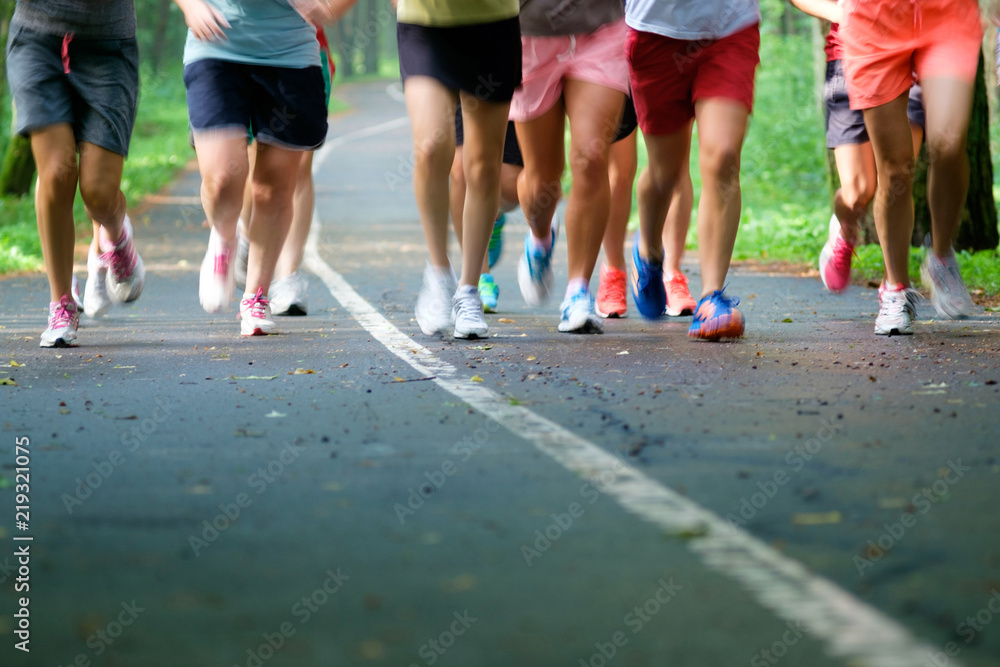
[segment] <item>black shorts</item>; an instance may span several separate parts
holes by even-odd
[[[635,107],[631,96],[627,94],[622,116],[618,130],[613,142],[617,142],[631,135],[636,129],[638,125],[637,117]]]
[[[508,120],[506,131],[505,141],[503,151],[503,163],[523,167],[524,164],[517,139],[514,122]],[[459,104],[456,111],[455,125],[456,133],[456,146],[461,146],[464,142],[464,129],[461,111],[461,105]]]
[[[850,109],[842,62],[840,59],[827,62],[824,92],[826,111],[826,125],[827,147],[832,149],[840,146],[865,143],[870,140],[865,126],[863,111]],[[922,97],[922,87],[915,83],[910,89],[907,113],[911,126],[925,128],[925,118]]]
[[[324,143],[327,131],[327,116],[322,68],[318,66],[299,68],[276,67],[239,63],[207,58],[190,63],[183,69],[191,127],[195,134],[207,130],[240,129],[251,132],[258,142],[295,150],[314,150]]]
[[[411,76],[426,76],[436,79],[449,89],[467,92],[482,100],[494,102],[507,102],[512,99],[514,90],[521,84],[521,45],[519,19],[515,18],[485,24],[449,27],[432,27],[403,23],[397,25],[398,49],[402,82]]]
[[[59,123],[71,124],[77,142],[88,142],[123,156],[127,156],[137,110],[139,91],[138,57],[135,39],[86,39],[38,32],[15,24],[11,26],[7,46],[7,73],[17,112],[16,133],[26,136],[37,130]]]

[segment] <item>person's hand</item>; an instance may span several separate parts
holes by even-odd
[[[203,0],[176,0],[185,17],[186,24],[196,38],[203,41],[227,40],[224,29],[231,27],[223,14],[214,7]]]

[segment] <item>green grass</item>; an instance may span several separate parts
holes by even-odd
[[[813,51],[810,39],[802,37],[782,37],[764,31],[761,44],[761,66],[758,72],[754,113],[743,151],[741,176],[743,203],[741,222],[733,258],[815,264],[826,237],[831,210],[827,173],[823,114],[817,96],[812,65]],[[959,254],[959,265],[970,289],[981,289],[987,294],[1000,294],[1000,264],[996,250]],[[881,253],[877,245],[858,248],[855,275],[867,280],[880,280],[882,273]],[[701,186],[695,137],[692,153],[691,168],[697,202]],[[1000,155],[1000,124],[994,116],[991,128],[991,147],[994,155]],[[916,248],[911,256],[911,276],[917,280],[923,251]],[[693,221],[687,243],[689,250],[697,247],[696,230]],[[647,164],[647,158],[643,144],[639,141],[639,170]],[[638,227],[637,209],[634,205],[630,228]],[[1000,198],[1000,170],[995,173],[996,193]]]
[[[170,183],[177,173],[195,155],[188,142],[188,116],[181,67],[177,66],[157,75],[143,72],[139,106],[128,159],[125,164],[122,187],[130,208],[136,207],[147,194],[154,193]],[[14,272],[41,270],[43,265],[36,225],[33,192],[23,198],[0,197],[0,243],[0,275]],[[74,203],[74,216],[78,242],[90,239],[92,228],[79,195]],[[330,107],[331,112],[344,111],[348,106],[332,96]]]

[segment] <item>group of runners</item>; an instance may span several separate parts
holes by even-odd
[[[740,338],[745,326],[738,299],[727,294],[727,279],[741,213],[740,161],[753,101],[760,40],[758,0],[480,0],[397,0],[400,72],[413,135],[415,200],[429,252],[414,314],[422,332],[468,338],[488,336],[485,314],[498,308],[499,288],[490,270],[500,257],[506,213],[519,205],[529,226],[516,273],[524,302],[539,306],[551,297],[555,248],[565,242],[568,277],[557,330],[570,333],[600,333],[604,317],[625,317],[628,291],[643,318],[691,315],[689,337],[710,340]],[[846,289],[861,220],[871,203],[885,262],[875,334],[911,334],[917,298],[908,274],[914,162],[921,140],[928,146],[928,198],[933,224],[921,273],[939,315],[966,317],[973,307],[951,249],[969,184],[965,145],[983,29],[977,0],[791,0],[801,10],[832,22],[827,41],[827,137],[842,179],[819,265],[823,281],[832,293]],[[192,136],[202,180],[201,197],[211,232],[199,279],[199,300],[208,313],[229,309],[238,281],[242,336],[274,332],[274,313],[306,314],[305,283],[299,267],[313,209],[311,154],[326,138],[330,62],[321,27],[342,17],[355,0],[177,0],[189,28],[183,61]],[[138,102],[138,61],[132,0],[18,0],[7,43],[8,77],[17,107],[17,132],[29,136],[38,169],[37,219],[50,287],[49,323],[40,340],[44,348],[74,344],[81,310],[94,317],[139,297],[145,279],[120,185]],[[680,265],[694,202],[689,160],[695,124],[701,183],[697,222],[701,293],[693,298]],[[94,226],[84,298],[79,300],[73,275],[73,203],[77,186]],[[636,125],[642,132],[649,164],[638,177],[638,228],[626,263],[625,241],[636,172]],[[458,275],[448,257],[449,216],[462,248]],[[572,180],[561,220],[556,216],[567,162]],[[590,283],[603,245],[605,260],[594,299]]]

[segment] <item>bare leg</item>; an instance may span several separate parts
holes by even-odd
[[[302,154],[293,198],[293,213],[290,227],[275,269],[275,278],[282,278],[297,272],[301,265],[315,207],[315,191],[312,176],[313,151],[307,151]]]
[[[865,120],[874,152],[878,175],[878,180],[875,201],[875,223],[883,253],[888,285],[902,284],[909,286],[908,264],[909,248],[913,225],[913,210],[912,191],[914,158],[912,138],[906,114],[908,95],[904,93],[892,101],[877,108],[865,110]]]
[[[87,142],[81,142],[79,146],[80,154],[80,163],[79,184],[80,192],[89,216],[104,229],[109,241],[114,242],[120,238],[124,230],[123,223],[126,212],[126,203],[124,195],[120,189],[124,162],[124,156]]]
[[[699,131],[699,152],[703,186],[698,213],[699,251],[703,282],[702,297],[723,289],[730,264],[741,213],[740,164],[742,145],[747,126],[748,110],[742,103],[726,99],[710,98],[697,102],[695,110]]]
[[[628,222],[631,214],[633,186],[637,169],[637,131],[633,131],[629,136],[611,144],[609,156],[610,212],[602,243],[605,262],[608,266],[625,271],[624,247]]]
[[[553,107],[537,118],[521,123],[516,123],[516,131],[525,165],[518,179],[518,198],[532,234],[536,239],[547,239],[550,233],[553,216],[562,193],[561,178],[565,165],[564,131],[565,125],[564,107],[561,98]]]
[[[693,186],[690,175],[690,141],[691,127],[690,123],[687,129],[688,137],[686,143],[687,149],[683,159],[684,167],[680,174],[680,181],[674,191],[669,206],[662,235],[664,254],[663,266],[666,276],[681,272],[680,264],[683,257],[693,206]]]
[[[249,169],[245,133],[237,132],[216,133],[217,132],[195,134],[199,167],[202,179],[201,198],[210,225],[226,244],[235,241],[237,220],[243,204],[244,190]]]
[[[449,194],[448,174],[454,157],[455,143],[454,119],[457,103],[457,94],[447,89],[437,80],[422,76],[415,76],[407,79],[404,92],[412,129],[414,146],[414,169],[413,176],[416,201],[430,256],[430,263],[441,271],[450,266],[447,253]]]
[[[301,152],[264,144],[258,146],[257,157],[252,176],[253,198],[253,213],[248,225],[250,247],[245,296],[253,296],[260,287],[264,295],[268,294],[275,267],[285,241],[292,218],[293,200],[298,171],[302,158]]]
[[[455,153],[450,173],[449,208],[454,229],[460,248],[463,241],[463,218],[466,195],[466,186],[463,155],[463,146],[456,146]]]
[[[75,231],[73,221],[73,206],[78,180],[76,142],[72,127],[67,124],[55,124],[31,134],[31,145],[38,172],[38,180],[35,197],[38,230],[50,288],[50,301],[58,301],[70,292],[71,287]]]
[[[870,142],[845,145],[834,148],[834,155],[841,184],[834,197],[834,212],[841,225],[841,235],[849,245],[856,246],[859,240],[860,222],[875,194],[876,182],[875,156]]]

